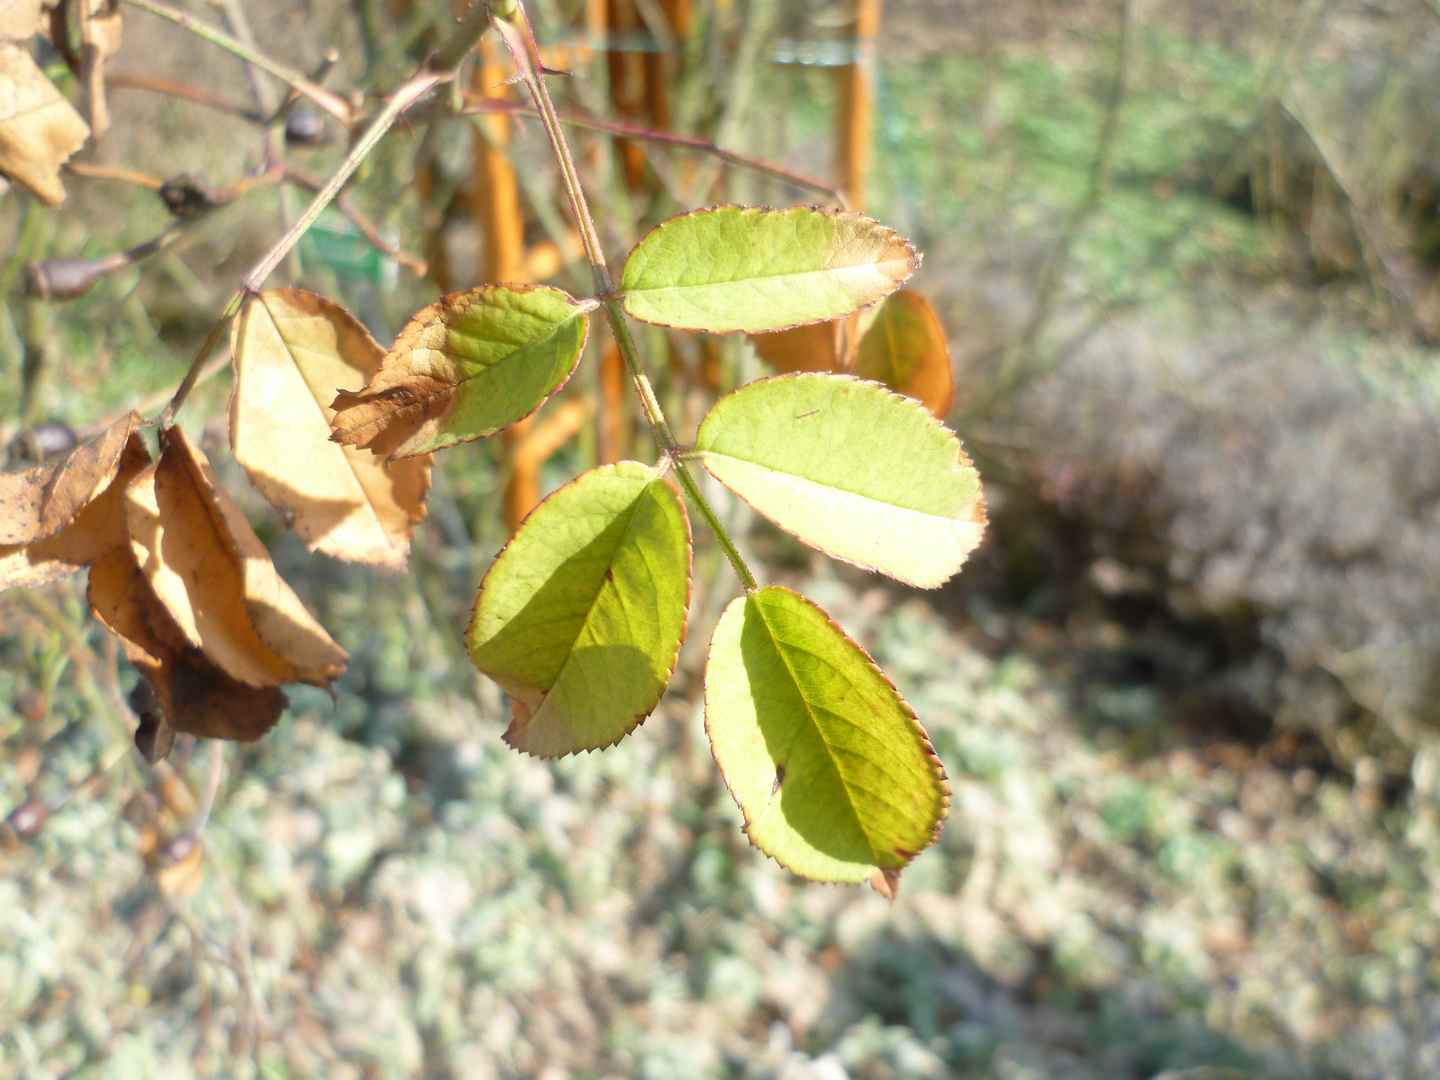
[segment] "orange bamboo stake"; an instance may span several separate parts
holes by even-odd
[[[854,24],[855,55],[853,61],[837,69],[839,96],[836,169],[838,185],[846,194],[851,209],[862,209],[865,201],[865,186],[870,166],[874,105],[876,40],[881,22],[882,0],[856,0],[856,18]]]
[[[486,283],[519,282],[527,277],[523,234],[524,222],[516,176],[506,149],[511,135],[509,118],[498,113],[476,117],[473,182],[470,189],[470,210],[483,235],[480,279]],[[511,475],[504,494],[504,518],[512,536],[523,519],[540,501],[539,469],[547,454],[539,455],[533,445],[533,418],[525,418],[500,436],[510,459]],[[500,88],[505,76],[494,41],[486,38],[479,49],[480,60],[471,79],[475,92],[489,96],[504,92]]]
[[[611,50],[607,54],[610,97],[619,117],[630,123],[644,123],[648,104],[646,58],[641,52]],[[638,191],[643,185],[645,177],[645,155],[642,147],[628,140],[616,139],[615,144],[627,188]],[[609,0],[607,7],[608,29],[614,36],[627,36],[637,32],[642,26],[634,0]]]
[[[876,44],[881,21],[883,0],[855,0],[856,19],[853,25],[854,55],[852,62],[837,68],[839,94],[836,141],[836,186],[844,192],[850,209],[863,209],[870,166],[874,111]],[[837,353],[841,370],[853,370],[859,341],[859,312],[843,320],[843,329],[837,334]]]
[[[597,459],[604,465],[625,459],[630,452],[627,374],[617,345],[612,342],[601,359],[598,374],[601,407],[597,435]]]
[[[525,273],[524,222],[515,172],[506,150],[511,136],[511,119],[501,113],[476,117],[475,165],[471,192],[471,211],[484,236],[481,280],[487,282],[521,281]],[[493,96],[504,91],[499,88],[505,77],[494,40],[486,37],[481,43],[480,58],[472,78],[473,89],[482,95]]]

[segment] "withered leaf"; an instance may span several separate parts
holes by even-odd
[[[54,533],[28,544],[0,546],[0,590],[16,587],[31,587],[57,580],[95,562],[115,548],[128,545],[124,500],[125,490],[130,480],[150,463],[150,456],[139,436],[131,432],[102,492],[83,506],[70,522]]]
[[[840,341],[844,319],[829,322],[808,324],[776,332],[750,335],[750,340],[762,360],[779,373],[834,371],[843,370],[840,358]]]
[[[872,325],[860,341],[854,373],[861,378],[882,382],[897,392],[921,401],[936,417],[944,419],[954,402],[954,383],[947,337],[937,313],[925,297],[915,290],[901,289],[882,302]]]
[[[126,516],[134,555],[151,588],[186,640],[231,677],[253,687],[272,687],[300,681],[328,689],[349,658],[304,607],[297,596],[278,575],[267,552],[236,505],[220,487],[208,460],[178,427],[164,434],[160,461],[138,475],[126,492]]]
[[[82,445],[64,456],[21,472],[0,474],[0,545],[25,545],[52,535],[73,522],[81,509],[109,487],[121,465],[121,459],[131,434],[141,417],[132,412],[106,429],[92,442]]]
[[[92,134],[98,140],[111,125],[105,90],[105,62],[119,50],[123,25],[118,3],[113,0],[85,0],[79,5],[82,58],[82,74]]]
[[[532,413],[565,382],[577,364],[586,340],[590,303],[581,303],[562,291],[548,286],[493,284],[449,295],[417,313],[398,335],[371,382],[360,392],[343,391],[334,399],[333,437],[337,443],[365,448],[388,458],[405,457],[496,434]]]
[[[293,528],[309,547],[343,559],[404,568],[414,525],[424,516],[423,499],[430,486],[431,457],[427,454],[387,464],[370,451],[331,442],[332,401],[338,391],[359,391],[378,370],[385,353],[359,322],[331,301],[297,288],[266,291],[248,303],[231,332],[236,378],[230,405],[230,434],[236,457],[270,503],[293,514]]]
[[[96,618],[119,637],[127,657],[144,678],[155,696],[156,708],[148,713],[159,737],[166,727],[197,736],[253,742],[273,727],[287,704],[285,694],[275,687],[251,687],[232,678],[187,641],[150,586],[129,546],[114,550],[90,569],[87,598]],[[140,747],[152,761],[169,753],[164,741]]]
[[[0,44],[0,172],[27,188],[48,206],[58,206],[66,197],[59,177],[59,167],[84,144],[90,133],[87,123],[45,76],[24,47],[13,44]]]
[[[40,32],[48,20],[42,16],[42,0],[0,0],[0,42],[24,42]]]

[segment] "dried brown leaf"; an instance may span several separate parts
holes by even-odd
[[[942,323],[930,302],[918,291],[901,289],[884,301],[874,321],[860,343],[854,373],[859,377],[883,383],[899,393],[919,400],[937,417],[943,419],[954,403],[954,383],[947,338]]]
[[[147,715],[160,733],[167,727],[197,736],[253,741],[272,729],[287,703],[284,693],[273,687],[251,687],[228,676],[196,647],[189,644],[154,592],[129,547],[116,549],[90,569],[87,598],[96,618],[119,637],[128,660],[138,669],[153,691],[160,716]],[[160,744],[146,755],[153,760],[168,753],[168,744]]]
[[[27,188],[47,205],[58,206],[66,196],[59,178],[59,168],[89,138],[90,130],[84,120],[46,77],[25,49],[18,44],[2,44],[0,48],[0,172]]]
[[[326,688],[343,670],[348,657],[315,620],[276,571],[267,552],[236,505],[220,487],[208,461],[178,427],[165,433],[160,461],[137,476],[126,493],[126,511],[133,552],[151,588],[190,646],[197,648],[231,677],[253,687],[272,687],[299,681]]]
[[[17,587],[32,587],[62,578],[98,560],[114,549],[128,544],[124,499],[125,490],[130,480],[150,463],[150,457],[139,435],[132,432],[122,449],[107,486],[75,515],[72,521],[57,532],[26,545],[0,546],[0,590]],[[90,449],[84,446],[70,456]]]
[[[840,338],[843,320],[808,324],[777,332],[751,335],[750,340],[762,360],[779,373],[798,372],[840,371]]]
[[[42,0],[0,0],[0,42],[25,42],[43,29],[48,24],[48,17],[42,14]]]
[[[99,437],[64,456],[19,473],[0,474],[0,545],[20,545],[29,544],[54,534],[73,522],[80,511],[110,485],[121,465],[121,459],[131,434],[140,419],[138,414],[131,413],[105,430]]]
[[[430,486],[431,458],[428,454],[387,464],[370,451],[331,442],[332,401],[338,392],[360,391],[379,368],[385,353],[359,322],[336,304],[303,290],[286,288],[265,292],[246,305],[231,334],[237,376],[230,406],[230,432],[236,457],[268,501],[293,515],[293,528],[309,547],[343,559],[404,568],[414,525],[424,517],[423,500]]]

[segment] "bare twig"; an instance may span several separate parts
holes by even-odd
[[[821,194],[842,207],[846,204],[841,193],[837,188],[804,174],[786,169],[755,157],[726,149],[699,137],[672,133],[556,110],[556,116],[562,124],[612,134],[630,139],[677,147],[709,155],[727,163],[754,171]],[[538,109],[519,102],[470,94],[461,94],[464,104],[460,112],[467,114],[503,113],[512,115],[539,116]]]
[[[350,129],[355,125],[354,111],[344,99],[318,85],[302,73],[282,64],[247,46],[233,37],[190,16],[155,0],[123,0],[127,4],[172,22],[223,49],[289,85]]]
[[[424,276],[429,269],[425,260],[405,251],[386,241],[374,223],[356,207],[347,194],[342,193],[336,197],[334,205],[356,228],[365,239],[380,251],[419,276]],[[312,191],[319,191],[323,186],[323,181],[307,171],[287,163],[285,167],[286,178]]]
[[[253,295],[337,196],[356,170],[401,115],[438,86],[451,82],[458,73],[458,66],[479,38],[490,18],[485,0],[472,0],[472,6],[447,43],[413,76],[387,99],[385,105],[367,126],[335,173],[327,180],[298,219],[250,271],[225,306],[172,399],[157,420],[162,427],[169,427],[198,379],[205,362],[219,342],[227,323],[239,310],[247,296]],[[153,0],[126,0],[133,3],[151,4]]]
[[[254,111],[243,107],[204,90],[171,80],[130,73],[117,73],[106,76],[107,86],[147,90],[181,98],[206,107],[258,123],[264,123],[266,118]]]
[[[147,188],[153,191],[158,191],[166,184],[162,178],[120,166],[111,166],[83,161],[72,161],[65,164],[64,169],[73,175],[94,179],[112,180]]]
[[[667,421],[642,366],[639,354],[612,282],[601,244],[572,158],[545,82],[544,69],[522,0],[515,0],[514,13],[509,19],[496,19],[496,24],[516,64],[519,76],[530,91],[556,158],[591,268],[597,295],[651,427],[664,464],[668,461],[680,486],[703,517],[748,593],[759,587],[739,551],[701,491],[686,463],[678,458],[681,449]]]

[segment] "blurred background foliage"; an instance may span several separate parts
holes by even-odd
[[[213,750],[182,745],[170,766],[150,770],[129,749],[132,672],[84,613],[83,577],[0,602],[0,1076],[859,1078],[1422,1078],[1440,1073],[1440,364],[1440,13],[1431,0],[888,0],[880,33],[868,209],[926,252],[917,280],[949,327],[957,380],[956,426],[986,480],[992,526],[960,578],[929,595],[850,573],[732,508],[735,530],[772,578],[802,588],[873,652],[920,714],[955,786],[950,821],[891,906],[869,891],[803,884],[747,848],[701,731],[703,639],[734,588],[713,548],[698,551],[693,630],[672,689],[652,719],[615,750],[547,764],[505,750],[501,695],[468,664],[459,638],[480,575],[507,535],[500,506],[511,468],[498,439],[446,452],[406,577],[311,557],[248,486],[224,449],[224,370],[192,397],[180,421],[203,440],[284,572],[354,659],[335,700],[305,691],[271,737],[229,753],[202,846],[184,841]],[[183,373],[229,291],[307,194],[269,185],[193,221],[177,245],[66,303],[23,296],[26,266],[56,256],[98,257],[146,241],[172,220],[152,190],[73,174],[61,211],[0,194],[0,433],[16,468],[62,425],[83,434],[132,404],[154,412]],[[662,65],[669,125],[796,169],[828,175],[851,5],[777,0],[696,0],[689,33],[666,40],[647,2],[604,31],[623,54],[586,50],[583,3],[535,3],[543,39],[570,49],[561,107],[635,120],[634,58]],[[475,121],[457,118],[392,134],[349,192],[387,241],[430,262],[423,278],[351,238],[338,215],[279,274],[346,303],[383,342],[423,303],[479,280],[486,241],[474,195]],[[264,50],[309,72],[338,51],[326,85],[385,93],[431,48],[447,5],[256,1],[244,9]],[[688,200],[788,203],[806,196],[785,184],[664,147],[635,152],[583,131],[574,137],[611,256]],[[259,130],[191,101],[115,85],[113,129],[81,161],[222,187],[257,169]],[[133,10],[114,70],[172,79],[245,106],[250,88],[237,60]],[[713,393],[765,373],[743,340],[702,344],[646,331],[663,401],[690,431]],[[531,247],[555,243],[554,281],[583,293],[542,138],[523,122],[511,134]],[[544,491],[596,461],[601,437],[587,428],[542,467]],[[345,152],[342,132],[290,144],[289,162],[322,177]],[[566,393],[595,395],[601,339]]]

